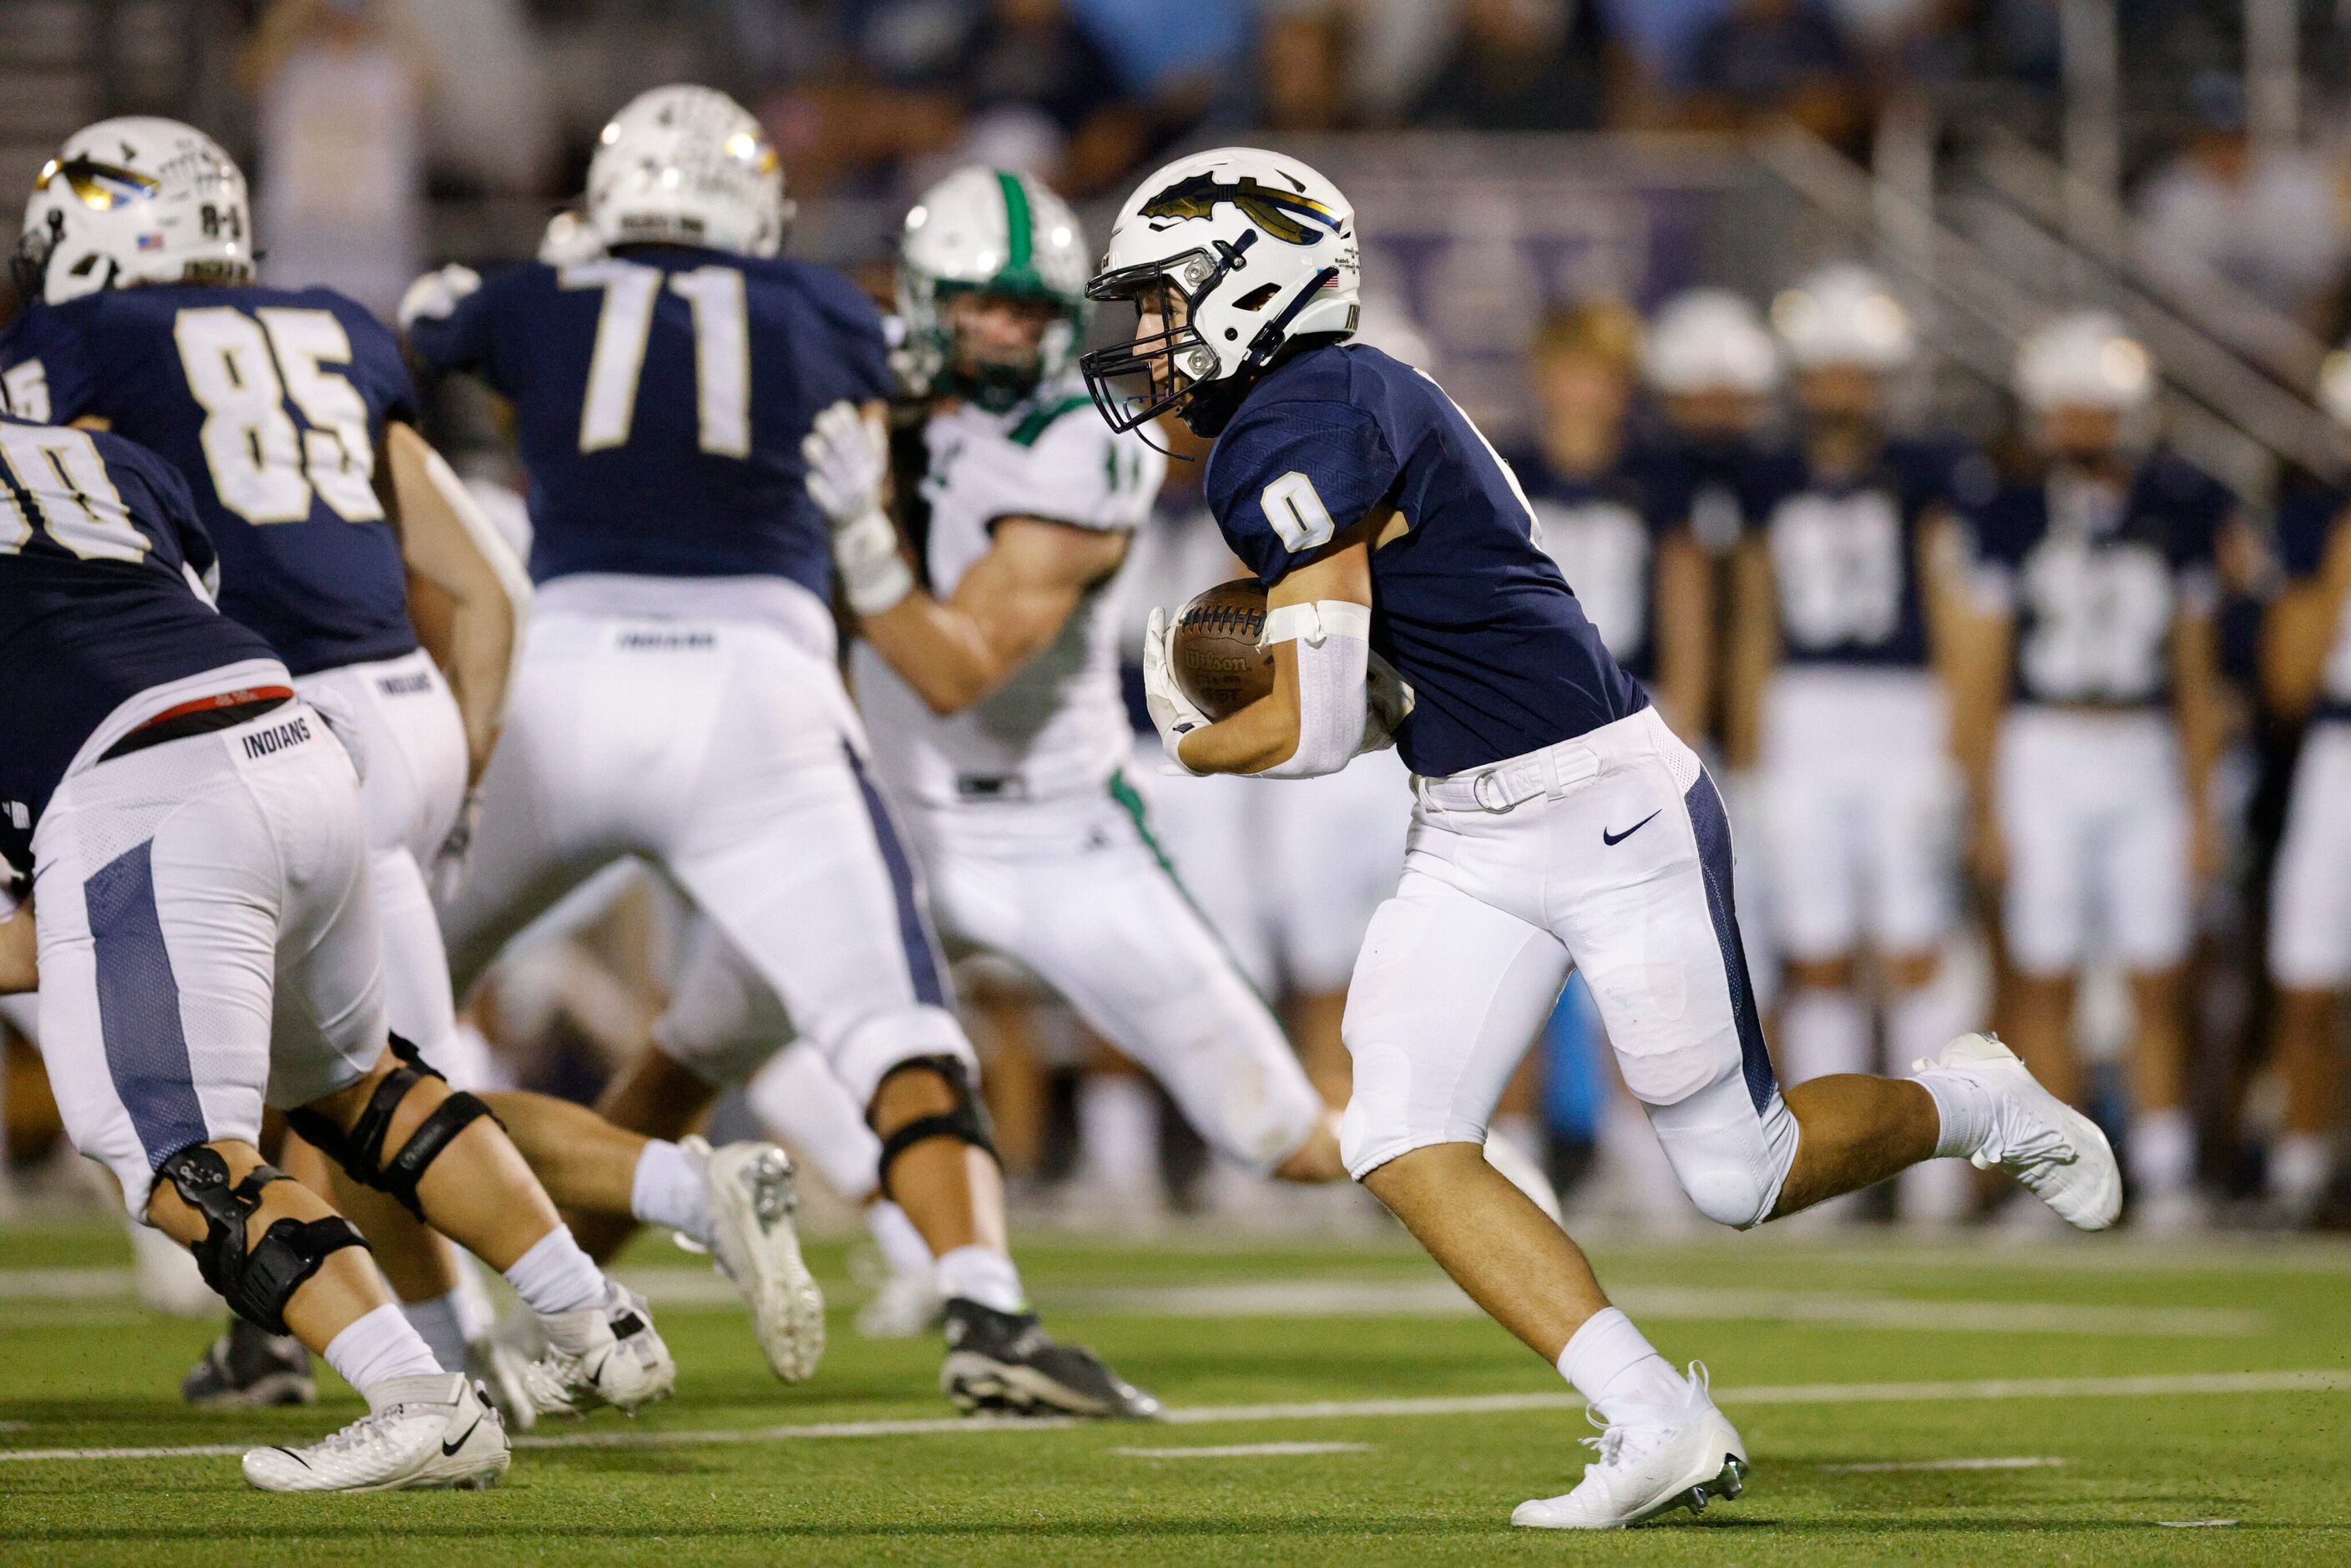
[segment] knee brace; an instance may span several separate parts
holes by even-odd
[[[919,1071],[935,1074],[946,1083],[956,1103],[950,1112],[917,1118],[883,1135],[878,1163],[878,1180],[882,1195],[894,1198],[890,1174],[897,1158],[916,1144],[938,1137],[955,1138],[986,1153],[991,1160],[999,1159],[993,1145],[987,1114],[976,1093],[966,1063],[953,1056],[932,1056],[908,1059],[893,1066],[877,1084],[875,1099],[878,1103],[881,1087],[903,1072]]]
[[[283,1313],[293,1294],[315,1273],[329,1255],[346,1247],[368,1247],[364,1238],[348,1219],[336,1216],[306,1222],[288,1217],[273,1221],[258,1242],[247,1246],[248,1223],[267,1184],[290,1179],[267,1164],[256,1166],[244,1180],[231,1185],[228,1163],[215,1150],[198,1144],[171,1155],[157,1172],[171,1182],[182,1199],[204,1216],[208,1234],[191,1248],[205,1282],[240,1316],[276,1335],[288,1333]]]
[[[347,1134],[320,1113],[305,1109],[287,1112],[287,1125],[337,1162],[356,1182],[392,1196],[421,1221],[424,1218],[416,1190],[422,1176],[454,1138],[480,1116],[498,1120],[485,1103],[469,1092],[455,1091],[418,1125],[387,1163],[384,1146],[396,1109],[423,1078],[441,1080],[444,1076],[424,1063],[415,1047],[396,1034],[389,1038],[389,1048],[400,1065],[385,1076]]]

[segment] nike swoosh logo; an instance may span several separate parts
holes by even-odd
[[[454,1457],[470,1437],[472,1434],[479,1426],[482,1418],[478,1416],[475,1420],[460,1437],[453,1443],[444,1439],[440,1446],[444,1457]]]
[[[1613,847],[1634,834],[1662,812],[1660,809],[1620,833],[1613,833],[1604,828],[1603,837],[1604,845]]]

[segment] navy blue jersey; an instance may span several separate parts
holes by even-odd
[[[819,411],[842,399],[862,402],[888,397],[891,388],[879,312],[844,276],[794,260],[748,258],[699,248],[644,246],[613,257],[558,268],[534,263],[496,273],[445,317],[415,321],[412,345],[434,369],[475,371],[515,405],[534,529],[531,571],[538,581],[586,571],[671,577],[768,575],[785,577],[831,599],[828,527],[806,492],[801,443]]]
[[[2275,520],[2276,547],[2283,570],[2298,584],[2320,578],[2339,530],[2351,526],[2351,486],[2306,481],[2289,488],[2280,500]],[[2337,617],[2324,671],[2314,718],[2351,719],[2351,600],[2346,600]]]
[[[17,866],[29,865],[30,831],[83,743],[123,704],[143,691],[227,665],[272,656],[260,637],[207,605],[189,580],[210,572],[214,556],[185,482],[163,461],[119,437],[0,417],[0,671],[5,671],[6,697],[0,701],[0,847]]]
[[[1782,658],[1790,664],[1858,664],[1917,668],[1926,665],[1929,654],[1920,570],[1920,532],[1928,519],[1989,500],[1997,485],[1987,460],[1960,444],[1893,438],[1852,476],[1828,476],[1805,459],[1776,465],[1769,479],[1773,492],[1758,495],[1758,521],[1771,559]]]
[[[2130,707],[2158,706],[2170,698],[2172,630],[2179,613],[2210,612],[2217,597],[2215,550],[2218,533],[2233,511],[2233,497],[2217,481],[2179,458],[2159,452],[2140,464],[2126,489],[2058,474],[2045,481],[2006,486],[1973,516],[1980,576],[2012,606],[2012,694],[2021,701]]]
[[[1417,691],[1417,707],[1396,733],[1400,756],[1416,774],[1441,777],[1529,752],[1621,719],[1647,706],[1647,696],[1611,656],[1554,563],[1532,539],[1532,516],[1511,472],[1434,380],[1365,345],[1313,348],[1275,369],[1251,390],[1210,453],[1206,494],[1228,545],[1268,586],[1316,556],[1331,538],[1387,505],[1407,524],[1405,533],[1372,551],[1372,644]]]
[[[221,557],[221,609],[259,632],[296,674],[413,651],[400,546],[374,487],[374,465],[388,421],[415,422],[414,391],[393,336],[360,306],[330,290],[151,285],[95,294],[58,306],[33,303],[0,340],[1,378],[16,413],[63,424],[89,415],[164,457],[186,478]]]
[[[1561,568],[1588,618],[1625,672],[1645,682],[1655,674],[1657,552],[1667,538],[1687,530],[1689,519],[1688,482],[1680,471],[1640,448],[1629,448],[1604,472],[1586,478],[1554,469],[1538,450],[1514,455],[1510,460],[1541,526],[1536,540]]]
[[[1797,459],[1792,451],[1763,439],[1728,434],[1699,437],[1646,419],[1633,444],[1638,462],[1666,486],[1660,503],[1679,514],[1695,539],[1711,552],[1726,551],[1757,521],[1771,498],[1782,492]]]

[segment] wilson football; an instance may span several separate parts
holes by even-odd
[[[1266,591],[1253,580],[1245,579],[1220,584],[1196,596],[1176,613],[1169,635],[1169,658],[1179,689],[1213,721],[1223,719],[1272,691],[1275,665],[1271,651],[1259,644],[1267,611]]]

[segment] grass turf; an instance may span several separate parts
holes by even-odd
[[[847,1563],[1435,1564],[1531,1561],[1781,1563],[2329,1563],[2351,1561],[2351,1506],[2332,1484],[2351,1437],[2351,1252],[2157,1255],[2095,1244],[2042,1253],[1750,1241],[1599,1252],[1603,1277],[1622,1289],[1683,1292],[1676,1315],[1648,1324],[1668,1356],[1705,1356],[1758,1467],[1744,1500],[1619,1536],[1580,1538],[1509,1529],[1511,1504],[1571,1486],[1583,1458],[1580,1414],[1562,1408],[653,1445],[653,1434],[941,1416],[934,1343],[861,1342],[837,1311],[831,1354],[815,1383],[789,1390],[769,1379],[735,1309],[679,1300],[655,1309],[682,1368],[677,1398],[632,1423],[609,1414],[538,1431],[611,1437],[622,1446],[522,1449],[506,1483],[489,1493],[288,1499],[248,1492],[226,1456],[0,1462],[0,1561],[287,1567],[309,1563]],[[1027,1248],[1025,1271],[1056,1330],[1091,1343],[1175,1407],[1559,1392],[1559,1383],[1490,1323],[1468,1316],[1155,1316],[1130,1295],[1104,1312],[1101,1287],[1352,1281],[1367,1302],[1434,1272],[1396,1247],[1102,1248],[1063,1244]],[[173,1388],[212,1327],[151,1318],[116,1297],[32,1299],[33,1270],[120,1265],[120,1238],[84,1229],[0,1233],[0,1353],[11,1373],[0,1407],[0,1450],[285,1440],[320,1433],[358,1407],[328,1373],[319,1409],[206,1416],[183,1408]],[[1693,1315],[1714,1291],[1731,1314],[1756,1294],[2203,1310],[2233,1333],[1991,1333]],[[2290,1370],[2343,1374],[2335,1390],[2199,1396],[1740,1404],[1740,1387]],[[1264,1444],[1360,1444],[1339,1451],[1186,1458],[1119,1451]],[[1984,1458],[2059,1460],[2032,1468],[1884,1471],[1837,1467]],[[856,1300],[836,1248],[813,1256],[843,1308]],[[634,1260],[664,1268],[675,1254],[647,1247]]]

